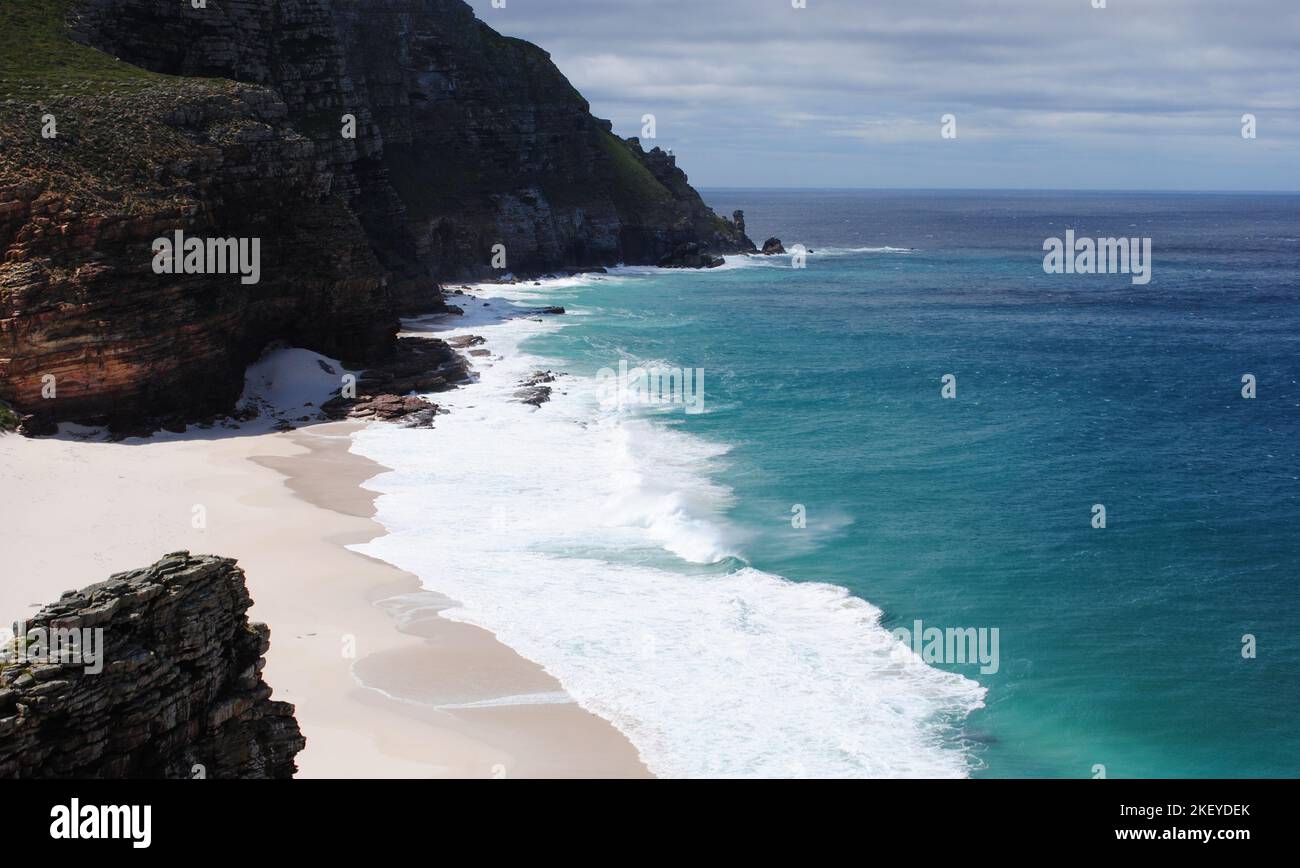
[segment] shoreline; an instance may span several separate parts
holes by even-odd
[[[282,433],[182,437],[125,444],[0,436],[0,467],[8,483],[0,518],[13,537],[27,543],[6,553],[11,579],[0,590],[0,618],[16,621],[68,589],[106,580],[111,573],[144,566],[178,549],[234,557],[246,571],[254,605],[249,617],[272,628],[265,676],[277,699],[293,703],[308,746],[298,757],[299,777],[650,777],[633,746],[612,724],[578,706],[539,665],[521,657],[486,630],[438,616],[452,601],[423,589],[415,575],[346,548],[386,534],[374,516],[376,495],[361,484],[388,469],[350,451],[352,434],[362,423],[333,421]],[[194,527],[201,506],[206,527]]]
[[[646,419],[620,425],[591,414],[582,374],[562,372],[544,409],[523,398],[524,381],[563,359],[522,343],[573,323],[536,314],[582,276],[513,286],[467,285],[465,315],[404,319],[400,335],[470,338],[474,385],[431,396],[448,411],[431,430],[363,421],[325,422],[283,433],[201,432],[130,442],[25,441],[32,449],[84,461],[114,449],[123,461],[89,461],[102,488],[108,471],[122,481],[168,518],[132,515],[132,542],[138,551],[141,528],[172,522],[167,545],[85,578],[84,585],[182,547],[236,558],[248,572],[253,617],[273,629],[265,679],[280,700],[295,703],[308,746],[299,757],[301,777],[653,777],[667,777],[967,776],[965,752],[937,747],[938,715],[982,705],[979,684],[895,654],[878,609],[841,586],[799,582],[755,569],[715,570],[719,532],[710,518],[730,490],[710,482],[711,461],[726,448]],[[255,426],[298,415],[337,381],[337,361],[290,348],[249,368],[245,395],[275,409]],[[202,491],[211,527],[175,543],[192,507],[175,489]],[[640,563],[581,556],[592,542],[623,548],[651,545],[655,560]],[[195,476],[196,460],[240,478],[222,492],[235,503],[213,501],[211,480]],[[26,461],[56,471],[42,483],[68,498],[69,459]],[[815,696],[806,691],[808,658],[828,661],[817,677],[833,679]],[[11,526],[42,522],[8,502]],[[807,720],[821,716],[836,738],[808,732]],[[693,512],[682,513],[679,491],[693,492]],[[733,752],[735,731],[748,732],[747,750]],[[852,699],[829,706],[817,700],[824,692]],[[771,744],[790,745],[795,758],[772,753]],[[671,492],[653,481],[667,467]],[[344,658],[341,643],[356,644],[356,659]],[[773,690],[792,701],[772,708]],[[165,465],[185,453],[179,474]],[[9,456],[0,437],[0,471]]]
[[[602,332],[604,305],[640,304],[653,281],[699,280],[676,270],[627,270],[608,275],[468,288],[466,316],[404,320],[402,334],[429,335],[475,347],[477,385],[436,396],[446,410],[436,433],[372,427],[354,437],[354,450],[396,469],[366,484],[383,493],[377,516],[390,532],[356,549],[405,568],[461,602],[449,617],[484,627],[555,675],[581,703],[612,723],[639,747],[648,766],[663,777],[967,777],[972,760],[952,723],[982,705],[985,689],[970,678],[925,664],[882,626],[882,611],[843,585],[801,581],[729,560],[737,541],[727,517],[732,490],[719,475],[732,444],[644,414],[601,409],[595,389],[597,365],[613,361],[585,351],[591,344],[641,363],[660,356],[636,355],[626,331]],[[554,372],[547,402],[532,407],[526,385]],[[593,330],[560,341],[552,338],[581,323]],[[712,273],[767,265],[747,259]],[[551,319],[535,312],[563,306],[569,314]]]

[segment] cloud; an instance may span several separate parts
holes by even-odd
[[[1300,189],[1300,5],[1291,0],[1112,0],[1097,10],[1086,0],[809,0],[805,10],[777,0],[509,0],[504,10],[475,0],[478,16],[500,31],[539,43],[600,114],[625,135],[638,134],[642,114],[656,114],[660,140],[701,185],[761,185],[783,176],[814,186],[1022,186],[1032,177],[1050,178],[1052,186],[1094,186],[1087,177],[1072,177],[1072,167],[1108,164],[1108,186],[1202,188]],[[958,139],[941,141],[939,117],[950,112],[958,116]],[[1258,140],[1240,138],[1240,116],[1249,111],[1259,118]],[[1040,163],[1025,167],[1026,154]]]

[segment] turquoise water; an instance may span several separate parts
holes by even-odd
[[[525,346],[585,376],[625,359],[704,369],[705,414],[655,413],[655,422],[731,448],[709,472],[733,494],[720,509],[739,559],[707,569],[754,568],[799,582],[831,582],[884,609],[884,625],[999,628],[1000,668],[984,675],[977,665],[938,664],[986,686],[985,706],[964,719],[957,737],[976,758],[977,775],[1091,777],[1101,764],[1109,777],[1300,775],[1300,545],[1300,461],[1300,198],[1287,196],[711,191],[705,196],[722,214],[744,207],[752,237],[778,236],[814,249],[803,270],[784,257],[703,273],[644,270],[555,290],[549,298],[585,313]],[[1042,272],[1042,241],[1072,228],[1080,235],[1152,237],[1153,279],[1137,287],[1124,275],[1049,275]],[[1241,398],[1242,374],[1257,376],[1258,398]],[[956,376],[957,398],[941,398],[941,376]],[[1106,506],[1107,527],[1092,527],[1093,504]],[[1245,633],[1258,643],[1254,660],[1241,656]],[[792,527],[791,509],[805,507],[807,527]]]

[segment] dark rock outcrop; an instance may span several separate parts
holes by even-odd
[[[135,425],[144,417],[197,418],[230,409],[241,388],[243,369],[277,339],[337,357],[371,361],[392,352],[399,314],[446,310],[437,279],[494,275],[493,248],[504,249],[506,270],[517,275],[595,269],[620,262],[652,265],[690,243],[716,254],[754,249],[741,226],[710,211],[669,154],[614,135],[540,48],[489,29],[462,0],[234,0],[198,8],[172,0],[26,0],[25,5],[68,16],[79,50],[19,87],[7,78],[8,59],[0,58],[0,383],[0,396],[43,431],[55,420]],[[260,283],[244,286],[234,274],[155,275],[151,241],[177,230],[199,238],[259,238],[262,264]],[[57,137],[42,137],[41,119],[48,114],[58,121]],[[4,18],[0,25],[32,27],[37,18]],[[41,31],[41,44],[63,36]],[[52,376],[57,396],[42,393]]]
[[[732,221],[739,233],[744,234],[746,229],[744,214],[743,210],[738,209],[733,212]]]
[[[762,255],[772,255],[785,254],[786,251],[781,240],[775,237],[770,237],[763,244],[761,251]]]
[[[360,391],[376,394],[383,392],[401,394],[413,392],[425,393],[446,391],[470,380],[467,361],[445,341],[438,338],[407,336],[398,339],[394,354],[384,363],[366,370],[359,377],[357,385]]]
[[[725,260],[708,252],[706,248],[696,242],[688,242],[680,245],[671,252],[662,257],[657,263],[658,267],[671,268],[715,268],[725,264]]]
[[[322,404],[320,409],[323,416],[332,419],[352,418],[402,422],[409,427],[430,427],[439,410],[438,406],[411,393],[432,393],[446,391],[470,380],[467,360],[453,349],[454,344],[435,338],[407,336],[398,339],[395,353],[383,363],[364,371],[356,381],[357,396],[349,397],[339,394]]]
[[[246,613],[251,604],[243,572],[233,560],[178,552],[147,568],[114,575],[107,581],[64,596],[24,623],[24,651],[14,639],[0,658],[0,778],[60,777],[98,778],[289,778],[296,772],[295,755],[306,745],[290,704],[270,700],[271,689],[261,678],[270,636],[266,625],[249,623]],[[73,645],[67,640],[53,641],[54,629],[70,635],[101,637]]]
[[[401,422],[407,427],[431,428],[440,408],[435,404],[415,395],[401,396],[390,394],[382,394],[358,402],[349,407],[348,418]]]
[[[514,393],[514,399],[520,403],[538,407],[550,400],[553,390],[551,386],[546,384],[554,383],[559,376],[550,371],[536,371],[517,383],[521,388]]]

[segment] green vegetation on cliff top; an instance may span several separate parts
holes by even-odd
[[[597,134],[600,147],[608,157],[613,176],[611,193],[618,208],[626,214],[637,214],[647,218],[661,209],[671,209],[674,201],[672,195],[641,162],[632,152],[629,144],[611,133],[601,131]]]
[[[79,208],[100,208],[116,213],[156,212],[163,199],[172,199],[177,207],[193,205],[184,183],[160,168],[194,156],[194,139],[161,120],[169,111],[192,102],[196,96],[231,95],[239,86],[223,79],[182,77],[151,73],[74,41],[67,22],[78,6],[77,0],[0,0],[0,181],[34,180],[66,197]],[[210,139],[220,141],[239,135],[239,124],[215,125],[205,130]],[[42,139],[42,113],[48,109],[58,117],[58,138]]]
[[[74,0],[4,0],[0,5],[0,98],[28,97],[79,90],[98,84],[127,85],[149,84],[171,78],[132,66],[95,49],[73,42],[65,22]]]

